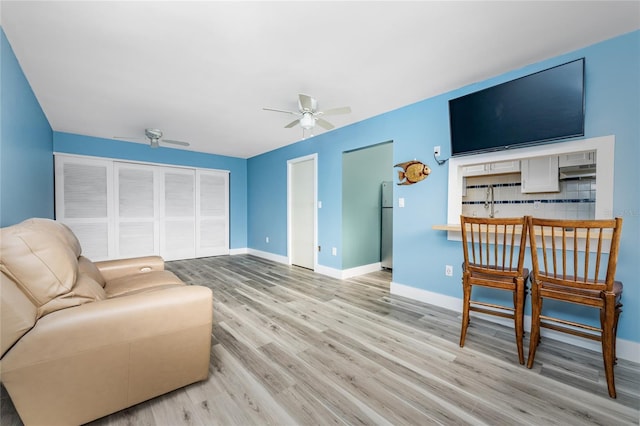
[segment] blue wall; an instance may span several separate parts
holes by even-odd
[[[247,172],[245,159],[161,147],[153,149],[146,144],[126,142],[80,135],[58,132],[54,132],[53,139],[54,152],[146,162],[204,168],[226,170],[230,170],[230,249],[247,248]]]
[[[0,100],[0,227],[9,226],[31,217],[54,218],[54,200],[52,147],[53,141],[52,130],[26,78],[2,29],[0,29]]]
[[[624,224],[616,279],[626,284],[623,297],[624,309],[620,322],[618,337],[640,343],[640,287],[636,283],[637,262],[640,257],[640,194],[638,165],[640,156],[640,32],[636,31],[577,51],[519,69],[485,81],[470,85],[340,129],[252,158],[248,160],[248,243],[250,248],[286,256],[286,160],[318,152],[318,189],[322,207],[318,212],[318,244],[324,247],[336,247],[341,254],[342,228],[341,160],[343,152],[393,139],[393,164],[416,158],[430,165],[433,171],[426,180],[415,185],[397,187],[393,198],[405,197],[405,209],[394,209],[394,259],[393,282],[461,299],[461,271],[456,267],[452,278],[444,277],[444,264],[461,265],[462,259],[461,243],[447,240],[446,232],[431,230],[432,225],[447,223],[448,165],[439,166],[432,161],[433,145],[442,146],[442,158],[449,157],[448,101],[453,98],[579,58],[586,57],[586,115],[585,138],[614,134],[616,138],[615,153],[614,215],[624,217]],[[318,264],[339,270],[344,269],[340,259],[324,249],[318,256]],[[265,243],[264,235],[273,236],[270,243]]]

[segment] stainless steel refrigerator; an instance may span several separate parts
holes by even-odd
[[[389,181],[386,181],[381,183],[381,239],[380,249],[381,266],[386,269],[392,269],[393,265],[392,258],[393,222],[393,183]]]

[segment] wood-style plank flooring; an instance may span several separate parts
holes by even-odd
[[[333,424],[376,425],[484,424],[639,425],[640,390],[640,366],[621,359],[615,369],[618,399],[609,399],[600,353],[546,339],[541,342],[532,371],[518,364],[512,329],[473,316],[464,349],[458,346],[460,319],[458,313],[389,294],[390,273],[382,271],[347,280],[336,280],[305,269],[278,264],[248,255],[241,255],[169,262],[165,265],[189,284],[207,285],[214,290],[214,320],[210,378],[95,421],[92,425],[323,425]],[[22,424],[3,388],[1,425]]]

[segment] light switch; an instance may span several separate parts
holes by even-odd
[[[405,199],[401,197],[398,200],[398,205],[400,208],[404,208],[405,206]]]

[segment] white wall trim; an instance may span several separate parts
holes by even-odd
[[[382,269],[380,261],[375,263],[369,264],[347,269],[341,271],[341,279],[346,279],[361,275],[362,275],[378,271]]]
[[[249,252],[247,248],[246,247],[244,248],[230,249],[229,251],[229,255],[235,255],[248,254]]]
[[[289,265],[289,261],[288,257],[254,249],[248,248],[246,253],[252,255],[269,260],[287,265]]]
[[[314,272],[341,280],[381,270],[381,264],[378,262],[345,270],[341,270],[321,265],[316,265]],[[249,254],[279,263],[287,265],[291,265],[288,257],[267,252],[248,248],[244,249],[234,249],[231,254]]]
[[[314,271],[315,272],[337,279],[342,279],[342,271],[337,269],[321,265],[317,265]]]
[[[392,281],[390,287],[390,294],[408,298],[458,312],[462,312],[462,299],[433,292],[397,283]],[[592,350],[597,352],[601,352],[601,344],[597,342],[546,329],[541,329],[541,335],[545,337]],[[640,363],[640,343],[628,340],[618,338],[616,346],[616,354],[618,358],[623,359],[637,363]],[[507,326],[513,326],[510,320],[474,312],[473,315],[481,316],[484,319]],[[525,330],[529,333],[531,325],[531,317],[526,315],[524,321]]]

